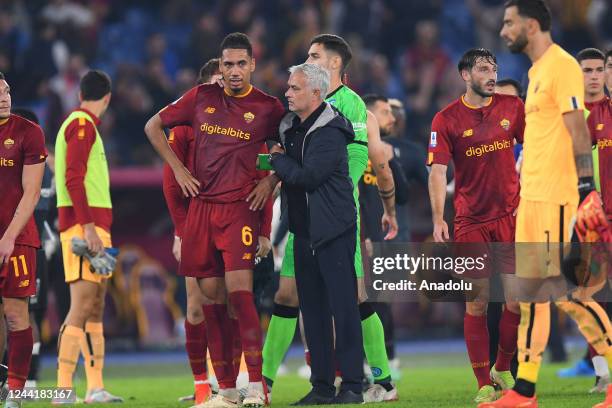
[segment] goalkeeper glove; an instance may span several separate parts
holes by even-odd
[[[579,235],[586,237],[589,231],[597,231],[601,228],[606,228],[608,224],[600,196],[594,188],[594,182],[592,177],[584,177],[580,179],[579,190],[581,201],[577,211],[576,228]]]
[[[73,237],[71,242],[72,246],[72,250],[75,255],[85,257],[90,263],[90,272],[106,277],[107,277],[114,271],[116,264],[116,256],[118,252],[115,248],[107,248],[95,255],[89,252],[86,241],[77,237]]]

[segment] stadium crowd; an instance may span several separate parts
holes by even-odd
[[[3,0],[0,4],[0,67],[16,90],[14,105],[32,108],[40,118],[50,146],[65,115],[77,105],[78,80],[88,67],[104,69],[114,81],[113,99],[102,130],[111,166],[156,164],[154,152],[145,141],[141,124],[169,100],[177,98],[195,82],[197,69],[216,53],[217,45],[226,33],[236,31],[246,32],[254,43],[254,54],[259,66],[252,81],[271,95],[282,96],[287,77],[286,67],[303,61],[309,39],[321,32],[335,32],[346,38],[353,48],[355,57],[348,72],[348,83],[358,94],[377,93],[403,101],[407,114],[407,136],[426,147],[429,124],[434,114],[462,91],[463,83],[455,76],[454,64],[463,50],[477,44],[491,49],[499,58],[500,78],[509,77],[525,82],[527,61],[511,57],[497,35],[503,11],[502,0],[436,0],[427,2],[392,0],[335,0],[323,2],[290,0],[268,1],[261,0],[221,1],[180,0],[169,2],[158,0],[55,0],[47,1]],[[603,0],[551,0],[554,17],[553,33],[563,47],[574,54],[586,44],[604,48],[612,39],[612,28],[604,23],[612,16],[611,4]]]
[[[0,242],[0,260],[10,259],[12,270],[2,288],[8,343],[8,390],[22,390],[30,363],[27,351],[38,349],[27,311],[27,297],[37,294],[27,270],[36,270],[34,248],[40,246],[30,214],[38,198],[47,153],[42,129],[11,113],[11,86],[16,89],[13,105],[31,108],[38,114],[55,161],[56,192],[65,279],[70,288],[70,308],[58,335],[58,388],[70,388],[80,353],[86,359],[87,403],[123,401],[106,390],[102,379],[105,344],[102,324],[106,286],[116,262],[110,236],[112,213],[110,178],[105,153],[111,166],[156,166],[165,160],[164,193],[171,182],[183,221],[169,202],[179,274],[192,279],[186,291],[198,311],[185,320],[186,348],[193,374],[196,407],[267,407],[279,365],[292,340],[301,311],[313,388],[297,405],[393,401],[398,400],[382,315],[392,313],[365,302],[359,212],[374,214],[373,208],[358,200],[358,183],[365,171],[376,177],[374,198],[385,241],[397,235],[395,191],[401,187],[392,165],[405,168],[400,152],[413,142],[411,162],[424,163],[419,150],[428,145],[429,187],[436,243],[450,240],[444,213],[447,192],[455,192],[454,242],[536,242],[569,243],[573,228],[564,228],[576,214],[576,231],[581,242],[611,242],[606,155],[592,160],[591,143],[603,150],[610,111],[602,77],[611,56],[591,47],[571,56],[586,45],[609,47],[606,19],[612,10],[605,1],[552,1],[554,19],[543,0],[514,0],[504,5],[485,0],[439,1],[424,6],[411,2],[330,1],[321,5],[315,3],[243,1],[201,9],[198,2],[74,2],[59,0],[44,3],[9,2],[0,13],[1,49],[3,131],[5,191],[20,191],[21,202],[12,203],[20,194],[7,194],[7,208],[17,207]],[[468,354],[479,388],[474,400],[482,408],[537,407],[535,387],[551,327],[549,299],[507,300],[499,328],[499,345],[496,365],[489,360],[486,308],[488,297],[467,301],[463,328]],[[275,189],[280,181],[290,232],[279,283],[265,346],[253,289],[253,268],[271,249],[270,223]],[[597,391],[608,393],[602,408],[612,407],[612,390],[608,365],[612,363],[612,330],[605,309],[587,294],[586,298],[555,298],[556,307],[574,319],[592,348],[591,355],[606,360],[595,380]],[[572,269],[561,255],[552,269],[547,248],[546,280]],[[212,398],[205,366],[207,347],[220,389]],[[496,143],[474,160],[465,148],[482,142],[481,134]],[[374,383],[362,392],[361,341]],[[522,144],[523,134],[530,136],[521,164],[515,166],[513,139]],[[237,385],[241,352],[250,380],[244,394]],[[460,58],[457,79],[455,53],[475,43],[491,47],[471,49]],[[222,55],[206,79],[201,63],[218,55]],[[519,96],[528,68],[531,80],[525,104]],[[397,135],[398,130],[408,133],[383,148],[380,136]],[[448,163],[453,160],[456,186],[447,186]],[[598,77],[597,92],[584,91],[589,76]],[[515,95],[503,95],[494,87],[504,84],[516,89]],[[8,397],[6,408],[20,408],[21,397]],[[516,267],[516,277],[532,279],[529,269]],[[259,174],[246,162],[262,152],[258,159]],[[504,46],[532,61],[510,58]],[[533,151],[551,145],[554,151],[537,156]],[[343,38],[323,31],[341,32],[353,45],[353,52]],[[510,365],[516,351],[519,360],[518,374]],[[333,381],[339,367],[342,381],[338,391]],[[183,142],[188,147],[182,159],[176,151]],[[585,122],[583,96],[592,114]],[[464,23],[471,34],[457,39]],[[551,30],[568,52],[553,43]],[[30,138],[10,138],[27,132],[37,133]],[[558,143],[533,143],[553,136]],[[480,156],[499,150],[493,161]],[[479,280],[492,277],[475,274],[464,278]],[[199,132],[228,138],[195,137]],[[495,40],[502,16],[501,43]],[[322,300],[320,288],[326,288],[328,305]],[[506,391],[499,400],[495,385]],[[601,169],[601,197],[596,189]],[[519,170],[523,176],[519,203]],[[556,77],[569,80],[559,87]],[[512,179],[503,181],[497,171]],[[348,283],[354,290],[341,290]]]

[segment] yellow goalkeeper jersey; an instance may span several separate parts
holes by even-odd
[[[584,87],[582,71],[577,61],[557,44],[553,44],[533,65],[529,71],[529,83],[525,105],[526,115],[526,124],[524,138],[524,158],[521,174],[521,196],[527,200],[553,203],[561,205],[570,204],[577,205],[579,200],[577,187],[578,180],[573,151],[572,138],[563,121],[563,113],[584,109]]]

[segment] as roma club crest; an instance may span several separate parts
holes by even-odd
[[[10,149],[14,146],[15,142],[13,139],[9,138],[5,140],[3,144],[6,149]]]
[[[507,131],[509,130],[510,125],[510,121],[504,118],[504,119],[500,121],[500,124],[503,129]]]
[[[243,115],[244,119],[247,123],[251,123],[255,118],[255,115],[253,113],[249,112],[248,112]]]

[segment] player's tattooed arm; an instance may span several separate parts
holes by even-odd
[[[381,220],[383,231],[387,232],[385,240],[393,239],[397,236],[398,230],[395,205],[395,185],[391,168],[388,163],[393,157],[392,147],[381,140],[379,126],[375,116],[372,112],[367,111],[367,120],[366,125],[368,137],[368,155],[377,178],[377,183],[384,209],[383,216]]]
[[[593,177],[593,164],[591,152],[591,139],[585,119],[584,114],[582,110],[575,110],[564,114],[563,115],[563,121],[572,138],[574,154],[577,172],[579,178],[589,177]]]
[[[578,174],[582,177],[582,175],[587,174],[590,172],[592,173],[593,165],[592,154],[575,154],[575,158],[576,166]]]

